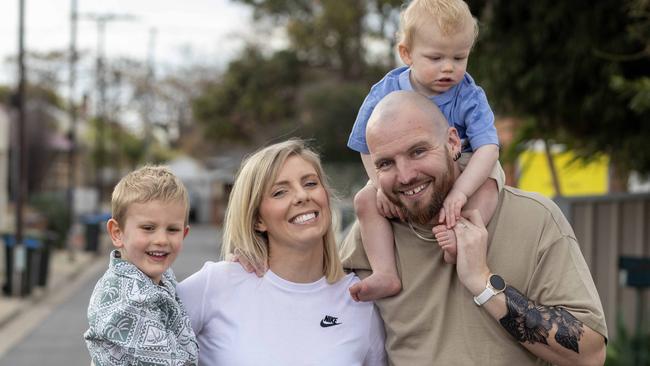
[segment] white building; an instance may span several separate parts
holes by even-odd
[[[198,161],[190,157],[180,157],[168,162],[169,167],[174,173],[185,185],[188,191],[190,200],[190,216],[195,222],[204,223],[219,223],[223,218],[223,213],[228,197],[229,189],[232,185],[234,174],[230,169],[215,169],[211,170],[206,168]]]

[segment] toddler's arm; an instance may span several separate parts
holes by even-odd
[[[488,144],[480,147],[474,152],[467,166],[456,181],[452,189],[445,199],[439,218],[440,223],[446,222],[448,228],[453,227],[460,216],[461,211],[467,200],[488,178],[490,173],[497,161],[499,156],[498,146],[493,144]]]
[[[390,218],[394,218],[398,217],[404,222],[404,216],[401,210],[389,200],[381,189],[377,181],[376,169],[371,159],[369,154],[360,153],[364,167],[369,178],[372,183],[377,190],[377,207],[380,214],[385,217]]]

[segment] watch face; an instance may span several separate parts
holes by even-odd
[[[490,284],[494,289],[498,291],[504,291],[506,286],[505,282],[501,276],[497,275],[493,275],[489,277]]]

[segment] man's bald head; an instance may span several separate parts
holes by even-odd
[[[370,154],[370,159],[375,167],[377,182],[386,196],[395,204],[403,208],[409,220],[421,224],[431,224],[441,209],[446,196],[453,186],[455,180],[459,173],[458,166],[453,162],[453,158],[460,150],[460,139],[455,128],[451,128],[437,106],[427,98],[415,92],[400,91],[389,94],[380,101],[373,111],[366,129],[366,139]],[[420,198],[414,200],[414,195]]]
[[[373,135],[389,134],[393,133],[395,128],[398,128],[398,122],[409,122],[402,119],[406,118],[416,118],[421,122],[425,122],[430,123],[436,137],[445,138],[449,127],[447,120],[435,104],[430,100],[424,96],[416,92],[410,91],[395,91],[384,97],[375,107],[369,119],[366,129],[367,142],[370,150],[372,150],[371,142]],[[409,110],[412,113],[404,113]]]

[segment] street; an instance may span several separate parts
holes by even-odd
[[[0,366],[22,366],[45,365],[58,366],[81,365],[90,365],[90,359],[82,335],[87,328],[86,313],[89,299],[95,284],[104,271],[100,271],[50,313],[48,317],[20,342],[0,359]],[[220,234],[219,230],[212,226],[198,225],[192,227],[188,236],[185,240],[184,249],[177,259],[173,268],[179,282],[199,269],[206,260],[217,260],[219,254]],[[108,266],[108,253],[98,260],[104,260]]]

